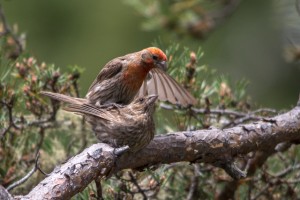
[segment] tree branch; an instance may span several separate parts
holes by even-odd
[[[146,166],[150,166],[161,163],[170,163],[184,161],[197,162],[214,163],[226,159],[226,160],[241,154],[246,154],[253,151],[261,150],[265,150],[274,145],[282,142],[294,140],[300,138],[300,103],[297,107],[286,113],[273,118],[267,119],[249,124],[221,130],[220,129],[204,130],[180,132],[176,133],[158,136],[144,149],[134,155],[130,154],[127,154],[121,157],[117,162],[119,170],[127,168],[138,168]]]
[[[273,118],[222,130],[216,129],[180,132],[164,135],[156,136],[152,142],[144,149],[136,153],[126,153],[118,157],[114,156],[114,149],[107,145],[102,143],[94,144],[56,169],[27,195],[20,199],[48,199],[52,198],[59,199],[68,199],[83,189],[99,175],[103,176],[127,168],[140,169],[158,164],[179,162],[182,161],[210,163],[214,165],[218,163],[232,161],[238,155],[260,150],[263,151],[270,148],[274,148],[274,144],[300,139],[300,101],[297,106],[290,111]]]
[[[18,197],[15,199],[30,199],[34,200],[43,199],[69,199],[76,194],[84,189],[90,182],[94,180],[99,176],[107,175],[112,168],[113,164],[115,158],[113,152],[114,149],[106,144],[100,143],[92,146],[84,150],[84,151],[68,160],[65,164],[55,168],[53,172],[36,186],[28,195],[22,197]]]

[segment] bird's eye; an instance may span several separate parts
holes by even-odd
[[[142,103],[144,102],[144,98],[139,98],[139,102]]]
[[[153,60],[158,60],[158,56],[154,55],[152,56]]]

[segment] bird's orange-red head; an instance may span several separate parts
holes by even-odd
[[[167,57],[164,52],[160,49],[156,47],[150,47],[145,49],[144,49],[142,54],[142,58],[143,62],[153,67],[157,67],[162,69],[165,70],[166,70],[167,66]]]
[[[167,57],[164,52],[160,49],[156,47],[150,47],[146,49],[150,52],[152,52],[150,53],[154,56],[157,56],[158,60],[165,61],[167,61]]]

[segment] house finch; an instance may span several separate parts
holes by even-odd
[[[131,152],[135,152],[146,146],[154,137],[155,127],[153,116],[157,95],[152,95],[145,97],[137,98],[129,104],[119,108],[112,105],[103,106],[99,107],[88,103],[86,99],[83,99],[71,97],[61,94],[48,92],[41,92],[41,94],[48,96],[52,98],[70,104],[65,108],[65,110],[83,115],[87,121],[91,124],[93,130],[97,138],[102,142],[108,143],[114,147],[120,147],[128,145]]]
[[[107,63],[100,72],[90,87],[86,96],[90,103],[98,106],[106,104],[118,104],[127,105],[137,96],[139,97],[151,94],[156,94],[160,100],[168,101],[174,104],[178,104],[183,106],[194,105],[196,102],[195,98],[184,88],[180,85],[171,77],[163,71],[167,65],[167,58],[163,51],[155,47],[150,47],[140,51],[116,58]]]

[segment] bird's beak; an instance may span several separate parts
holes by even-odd
[[[159,95],[149,95],[147,98],[147,103],[148,105],[152,104],[157,100],[158,96]]]
[[[165,61],[161,61],[157,62],[157,67],[163,70],[163,71],[167,71],[167,62]]]

